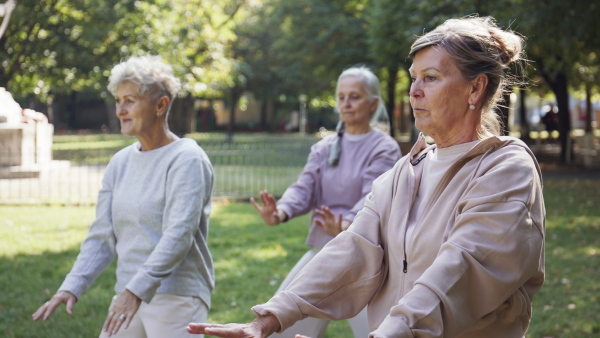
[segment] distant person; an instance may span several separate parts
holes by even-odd
[[[545,216],[540,169],[532,153],[521,140],[500,135],[500,123],[494,109],[506,85],[505,74],[511,63],[521,60],[522,38],[515,33],[499,29],[491,17],[449,20],[415,41],[408,56],[412,57],[410,98],[417,128],[432,138],[436,143],[428,146],[422,134],[409,154],[373,183],[373,188],[351,226],[326,245],[299,274],[289,286],[266,303],[252,307],[257,318],[249,324],[189,324],[189,332],[225,337],[264,337],[274,332],[284,330],[306,317],[341,319],[351,317],[367,305],[371,338],[454,337],[523,338],[530,322],[532,298],[542,286],[544,279],[544,250]]]
[[[299,123],[300,125],[299,118],[299,113],[296,109],[290,113],[289,121],[285,124],[285,131],[289,133],[300,130],[299,129]]]
[[[304,169],[296,182],[287,189],[278,203],[273,196],[266,191],[260,192],[261,206],[251,198],[252,203],[267,225],[277,225],[290,219],[311,212],[310,228],[306,244],[312,247],[301,259],[287,276],[279,288],[278,292],[283,291],[297,275],[304,266],[333,238],[348,228],[359,210],[363,207],[366,195],[370,192],[373,180],[386,171],[392,168],[401,155],[398,143],[386,133],[374,127],[379,121],[388,117],[381,97],[379,81],[369,69],[364,67],[356,67],[345,70],[339,77],[336,92],[336,107],[340,115],[340,121],[337,133],[327,137],[313,146]],[[315,338],[324,336],[329,320],[310,318],[298,323],[281,334],[275,334],[270,337],[293,337],[298,332]],[[368,326],[365,309],[349,321],[355,336],[366,336],[370,330]],[[340,252],[341,255],[351,255],[351,252]]]
[[[33,320],[47,320],[61,303],[65,303],[67,311],[70,315],[76,302],[102,271],[113,259],[117,257],[116,294],[110,306],[100,337],[145,337],[156,338],[189,336],[182,321],[189,320],[206,320],[214,282],[213,265],[207,242],[213,180],[213,169],[207,156],[194,140],[178,138],[168,129],[167,118],[172,102],[181,86],[172,69],[157,57],[133,57],[115,66],[111,72],[108,88],[116,96],[116,112],[121,124],[121,134],[137,137],[139,141],[118,152],[108,164],[99,195],[96,216],[73,267],[56,294],[33,314]]]

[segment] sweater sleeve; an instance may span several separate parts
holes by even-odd
[[[307,317],[325,318],[331,320],[339,320],[353,317],[365,307],[378,289],[385,275],[384,251],[379,243],[379,216],[373,209],[366,207],[357,214],[355,222],[348,230],[343,232],[332,240],[319,252],[286,289],[276,295],[267,303],[255,306],[251,309],[260,317],[271,313],[277,317],[281,325],[282,332],[291,326],[297,321]],[[360,227],[353,226],[360,223]]]
[[[366,197],[372,190],[373,181],[381,175],[392,168],[396,162],[401,158],[401,151],[397,142],[392,138],[386,135],[384,137],[385,142],[381,142],[379,146],[374,150],[374,155],[366,168],[362,177],[362,198],[358,200],[355,204],[344,217],[345,220],[352,222],[357,214],[364,206]]]
[[[477,322],[489,316],[490,320],[506,319],[513,322],[531,302],[524,286],[528,281],[540,286],[543,279],[543,256],[544,216],[541,183],[531,158],[517,157],[501,157],[485,174],[473,180],[457,206],[455,225],[448,235],[447,241],[441,247],[435,260],[416,281],[412,290],[403,297],[398,304],[392,307],[389,314],[371,337],[453,337],[470,328]]]
[[[324,140],[312,146],[307,162],[296,182],[287,188],[280,200],[277,203],[277,207],[286,213],[289,219],[305,214],[311,211],[316,205],[318,189],[318,181],[321,174],[321,166],[323,159],[323,151],[325,144]]]
[[[116,241],[113,229],[111,207],[115,172],[114,171],[115,164],[112,160],[108,166],[102,181],[102,186],[99,192],[96,210],[96,217],[91,225],[87,236],[80,248],[80,252],[72,269],[66,277],[59,290],[68,291],[72,293],[79,299],[82,293],[88,289],[93,282],[115,257],[116,253],[115,247]]]
[[[201,156],[190,156],[185,159],[182,154],[169,169],[166,184],[166,198],[162,224],[162,236],[148,258],[131,280],[127,283],[126,288],[146,302],[152,299],[162,280],[168,277],[184,260],[193,243],[195,233],[199,231],[198,227],[203,209],[210,197],[213,183],[213,174],[211,164]]]

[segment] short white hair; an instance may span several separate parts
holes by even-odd
[[[168,96],[171,102],[181,88],[180,80],[174,76],[173,70],[171,66],[163,62],[159,56],[140,56],[138,57],[132,57],[118,64],[112,68],[107,89],[114,95],[116,95],[117,86],[125,82],[131,82],[139,85],[138,90],[140,95],[147,97],[154,103],[162,96]]]

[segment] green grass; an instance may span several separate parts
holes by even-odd
[[[546,250],[546,281],[540,292],[534,297],[533,308],[533,319],[529,337],[600,337],[600,304],[598,300],[600,293],[600,180],[552,179],[545,181],[544,192],[547,215]]]
[[[67,315],[62,306],[48,322],[32,322],[30,316],[40,304],[52,295],[70,269],[78,253],[80,244],[94,215],[93,207],[18,207],[0,206],[0,289],[4,291],[0,295],[0,337],[95,337],[99,333],[113,290],[115,264],[109,267],[83,296],[76,306],[73,318]],[[547,213],[546,268],[546,284],[534,298],[533,319],[527,337],[594,337],[600,334],[600,307],[598,303],[600,272],[600,180],[549,179],[544,182]],[[249,203],[218,203],[213,210],[209,242],[215,262],[217,285],[213,293],[213,305],[208,319],[214,322],[243,322],[253,319],[250,306],[266,301],[275,291],[287,273],[308,248],[304,244],[307,231],[305,216],[275,228],[264,226]],[[351,332],[346,322],[338,322],[331,325],[327,337],[352,337]]]
[[[80,245],[94,216],[94,207],[22,206],[16,207],[0,206],[0,289],[6,290],[0,294],[0,337],[96,337],[103,323],[113,291],[115,276],[115,263],[111,264],[78,302],[72,317],[66,314],[62,306],[48,322],[33,322],[30,315],[54,293],[70,269],[78,253]],[[297,260],[309,249],[304,243],[307,233],[308,216],[298,218],[278,227],[265,226],[250,204],[219,202],[213,209],[209,238],[210,248],[215,262],[216,286],[212,298],[213,305],[208,319],[213,322],[239,322],[250,321],[254,316],[250,306],[269,300]],[[352,335],[347,321],[330,324],[328,337],[347,337]]]

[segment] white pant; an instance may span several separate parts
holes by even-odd
[[[120,328],[117,334],[112,336],[116,338],[164,338],[193,337],[202,337],[202,335],[192,335],[186,332],[186,327],[190,322],[199,323],[206,322],[208,314],[208,307],[199,297],[184,296],[162,293],[156,293],[150,303],[142,302],[138,310],[127,329]],[[109,337],[103,330],[99,337],[104,338]],[[109,311],[112,305],[112,301]]]
[[[319,338],[324,337],[327,327],[330,321],[329,320],[309,317],[297,322],[292,326],[280,334],[275,333],[270,336],[272,338],[294,338],[296,334],[301,334],[313,338]],[[366,307],[358,315],[348,320],[354,334],[355,338],[366,338],[371,331],[368,324]],[[277,291],[277,293],[284,290],[292,281],[296,276],[314,257],[320,250],[313,248],[304,255],[293,268],[284,280]]]

